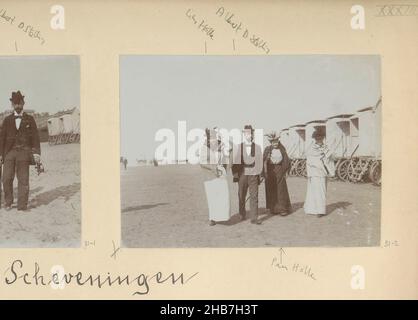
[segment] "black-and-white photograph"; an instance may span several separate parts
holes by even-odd
[[[151,56],[127,55],[120,57],[120,158],[122,246],[136,248],[255,247],[368,247],[380,245],[381,219],[381,118],[382,106],[380,57],[376,55],[287,55],[265,56]]]
[[[0,124],[1,196],[0,225],[0,247],[79,247],[81,242],[80,145],[80,71],[79,58],[75,56],[4,56],[0,58],[0,71],[2,78],[0,85]]]

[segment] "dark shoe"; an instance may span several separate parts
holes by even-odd
[[[261,225],[261,221],[257,220],[251,220],[251,224]]]
[[[26,207],[18,207],[17,210],[20,211],[28,211],[28,208]]]
[[[321,218],[327,215],[325,214],[318,214],[317,217],[319,218]]]
[[[209,225],[212,226],[216,225],[216,222],[212,220],[210,220]]]
[[[240,214],[239,215],[239,221],[244,221],[246,219],[244,215]]]

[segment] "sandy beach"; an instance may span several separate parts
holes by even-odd
[[[81,206],[80,183],[80,144],[71,144],[50,146],[45,142],[41,145],[42,155],[42,162],[46,171],[38,176],[34,166],[30,166],[30,183],[29,210],[25,212],[16,211],[17,189],[17,179],[15,179],[15,202],[12,211],[6,211],[3,207],[4,196],[2,194],[2,207],[0,211],[0,247],[79,247],[81,240]]]
[[[148,166],[130,167],[126,170],[121,169],[122,244],[126,247],[156,248],[179,247],[312,247],[320,246],[329,247],[343,247],[376,246],[380,245],[380,233],[381,189],[369,183],[357,184],[331,180],[328,185],[327,215],[321,218],[306,215],[303,210],[306,187],[306,178],[288,177],[287,181],[293,209],[292,213],[284,217],[269,214],[265,207],[265,197],[264,182],[259,187],[259,201],[261,225],[251,225],[248,219],[242,222],[237,220],[238,206],[237,185],[230,182],[231,206],[233,215],[230,221],[211,226],[208,223],[208,209],[203,182],[214,177],[209,172],[193,165],[170,165],[156,167]]]

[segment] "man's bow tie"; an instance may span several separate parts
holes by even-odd
[[[15,119],[22,119],[22,116],[20,115],[15,115]]]

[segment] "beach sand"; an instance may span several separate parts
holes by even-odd
[[[230,183],[231,206],[233,215],[230,221],[212,226],[208,224],[208,209],[203,182],[214,177],[211,173],[195,165],[169,165],[156,167],[150,166],[130,167],[126,170],[121,169],[122,233],[122,246],[129,247],[153,248],[180,247],[301,247],[309,246],[342,247],[376,246],[380,245],[380,222],[381,200],[380,188],[368,183],[356,184],[337,181],[329,181],[328,186],[327,211],[328,215],[321,218],[304,214],[303,205],[306,192],[306,178],[290,177],[287,181],[293,209],[292,213],[287,216],[270,215],[265,208],[265,197],[264,182],[259,187],[259,201],[261,225],[251,225],[249,219],[241,222],[237,220],[238,207],[237,184]]]

